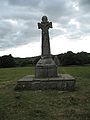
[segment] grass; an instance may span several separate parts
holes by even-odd
[[[0,69],[0,120],[90,120],[90,66],[81,67],[83,66],[79,67],[64,67],[58,68],[58,72],[61,73],[67,73],[73,75],[76,79],[76,90],[72,92],[64,91],[49,90],[43,91],[24,91],[20,92],[14,91],[14,88],[17,80],[21,78],[26,75],[30,74],[34,74],[34,69],[33,67],[13,68]]]

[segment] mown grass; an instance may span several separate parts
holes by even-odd
[[[34,69],[33,67],[15,68],[4,69],[0,69],[0,120],[90,120],[90,66],[87,66],[83,67],[62,67],[58,68],[58,72],[61,73],[67,73],[73,75],[76,79],[76,90],[72,92],[66,91],[49,90],[43,91],[24,91],[20,92],[14,91],[14,88],[17,80],[21,78],[26,75],[30,74],[34,74]]]

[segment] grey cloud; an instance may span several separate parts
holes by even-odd
[[[79,0],[78,3],[79,1],[79,6],[82,11],[83,12],[87,14],[88,13],[90,13],[90,0]]]
[[[83,6],[90,6],[90,0],[79,0],[80,5]]]
[[[77,41],[79,39],[80,40],[83,35],[83,32],[80,31],[76,32],[78,31],[74,31],[70,33],[65,35],[67,38],[72,40]]]
[[[16,21],[17,23],[17,25],[13,26],[14,25],[10,23],[8,19],[8,21],[3,20],[1,21],[0,22],[0,26],[2,26],[2,28],[0,30],[0,43],[1,43],[0,45],[0,49],[10,48],[11,47],[15,47],[21,45],[26,44],[32,41],[35,41],[37,36],[38,39],[37,33],[38,35],[37,30],[35,30],[35,26],[36,27],[33,23],[32,25],[32,22],[26,22],[26,20],[24,24],[23,21]]]
[[[50,30],[50,37],[58,36],[59,35],[63,35],[69,39],[73,40],[77,39],[77,40],[81,38],[82,35],[86,35],[84,34],[87,33],[89,34],[90,30],[89,27],[90,22],[89,20],[90,16],[89,12],[90,6],[90,0],[77,0],[79,4],[80,10],[78,11],[77,12],[73,6],[74,2],[74,0],[72,3],[72,0],[49,0],[0,0],[0,49],[4,49],[14,47],[18,47],[16,46],[27,44],[34,41],[38,41],[40,40],[40,36],[41,30],[38,30],[37,26],[37,22],[40,22],[41,20],[42,15],[47,15],[50,21],[54,23],[58,23],[58,28],[62,28],[60,29],[53,28],[53,30]],[[70,25],[69,22],[72,19],[76,19],[79,23],[80,21],[80,27],[78,30],[77,28],[74,24]],[[13,23],[11,24],[9,20],[16,21],[17,24],[14,25]],[[67,32],[65,32],[61,29],[66,29]],[[86,14],[83,14],[83,10],[84,12]],[[87,12],[88,10],[88,14]]]
[[[40,9],[39,8],[41,4],[42,0],[8,0],[8,3],[13,6],[19,6],[24,7],[28,7],[36,9]]]
[[[8,2],[12,5],[27,6],[27,5],[31,6],[29,5],[33,6],[38,4],[39,2],[39,0],[33,0],[35,1],[31,0],[8,0]]]
[[[9,48],[27,44],[30,42],[37,40],[40,40],[35,38],[38,38],[37,33],[38,35],[37,29],[34,29],[38,27],[37,26],[36,22],[38,18],[37,13],[35,11],[31,11],[31,9],[30,8],[17,6],[13,7],[7,4],[6,6],[5,4],[5,0],[3,5],[2,3],[2,7],[0,7],[1,11],[0,9],[0,19],[1,17],[0,22],[0,50]],[[15,22],[19,24],[10,23],[14,21],[15,21],[17,21]]]
[[[72,15],[74,11],[74,10],[71,3],[72,3],[71,0],[69,0],[67,3],[67,0],[52,0],[52,2],[50,1],[46,1],[46,5],[44,9],[44,12],[48,15],[51,17],[49,18],[53,18],[56,22],[59,18],[60,20],[60,17],[69,16],[69,17],[72,16]],[[69,5],[69,3],[70,3],[70,4]]]
[[[60,17],[59,21],[61,25],[65,25],[70,21],[70,17],[68,16],[64,16]]]
[[[90,22],[90,14],[84,14],[77,18],[77,20],[82,24],[88,24],[89,26]]]
[[[65,32],[61,30],[55,29],[54,29],[50,31],[50,36],[51,38],[65,34]]]
[[[67,3],[67,0],[54,0],[50,1],[46,0],[33,0],[35,1],[31,0],[7,0],[10,2],[8,3],[12,5],[19,6],[21,8],[23,6],[29,9],[30,10],[35,10],[33,9],[37,10],[34,12],[38,13],[38,11],[42,11],[42,14],[44,14],[48,15],[51,20],[53,17],[54,20],[58,19],[62,16],[71,16],[73,14],[74,10],[72,5],[73,5],[71,0],[69,0]]]

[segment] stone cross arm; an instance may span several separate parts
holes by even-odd
[[[52,28],[52,22],[44,22],[46,23],[42,22],[40,23],[38,23],[38,29],[43,29],[41,30]]]

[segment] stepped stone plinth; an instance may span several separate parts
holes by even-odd
[[[15,89],[18,90],[50,90],[48,89],[55,90],[63,90],[61,91],[70,90],[74,90],[75,88],[75,80],[71,75],[65,74],[61,74],[59,75],[57,76],[59,77],[56,77],[52,78],[54,77],[50,78],[35,78],[35,76],[31,75],[26,76],[23,78],[17,81],[17,85]]]
[[[62,74],[58,75],[57,70],[57,66],[51,56],[50,47],[49,32],[49,28],[52,28],[52,22],[49,22],[46,16],[43,16],[42,19],[41,23],[38,23],[38,28],[42,30],[42,49],[41,58],[37,63],[35,69],[35,75],[32,76],[32,75],[25,76],[25,77],[17,81],[17,84],[15,88],[17,90],[45,90],[49,89],[64,90],[74,90],[75,86],[75,77],[74,79],[71,75],[67,74]]]

